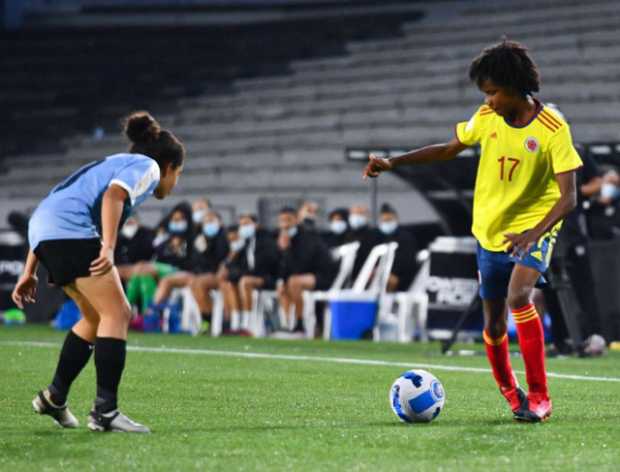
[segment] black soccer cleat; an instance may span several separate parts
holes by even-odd
[[[48,389],[37,392],[38,393],[32,401],[32,405],[35,412],[42,415],[47,415],[52,417],[56,424],[64,428],[75,428],[79,426],[79,423],[77,419],[71,412],[66,405],[58,406],[53,403],[50,397],[50,394]]]

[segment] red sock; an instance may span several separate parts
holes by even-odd
[[[486,348],[487,357],[492,368],[493,374],[499,387],[503,391],[516,387],[516,380],[511,366],[508,345],[508,336],[506,334],[496,339],[492,339],[485,329],[483,336]]]
[[[542,324],[534,305],[530,304],[512,311],[518,334],[519,343],[525,366],[527,383],[529,387],[529,392],[542,395],[547,399],[548,393],[545,366],[544,333]]]

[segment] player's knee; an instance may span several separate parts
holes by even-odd
[[[500,337],[504,335],[507,331],[507,326],[506,322],[504,318],[500,318],[493,320],[489,320],[485,325],[485,329],[491,338],[495,339]]]
[[[513,288],[509,291],[507,299],[508,307],[512,310],[518,309],[523,307],[530,303],[531,293],[531,289],[528,287],[516,287],[518,288]]]

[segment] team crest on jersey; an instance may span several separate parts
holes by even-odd
[[[525,146],[526,150],[533,153],[538,151],[539,147],[539,144],[536,138],[532,137],[528,137],[525,141]]]

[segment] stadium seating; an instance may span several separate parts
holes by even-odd
[[[113,47],[103,48],[97,57],[87,58],[89,49],[74,49],[82,58],[66,95],[74,94],[73,105],[86,94],[102,94],[97,113],[116,119],[131,106],[149,107],[185,140],[189,153],[186,172],[178,189],[177,199],[207,194],[219,203],[254,209],[257,198],[273,195],[325,195],[328,208],[366,198],[367,189],[359,178],[360,165],[344,162],[344,146],[400,146],[408,148],[450,138],[455,121],[466,119],[481,101],[481,95],[467,80],[467,67],[472,57],[503,34],[528,44],[541,69],[543,87],[540,97],[558,104],[571,123],[576,141],[620,141],[620,90],[617,86],[619,75],[620,36],[617,29],[620,13],[614,0],[552,2],[501,2],[495,7],[480,9],[475,2],[450,3],[436,2],[421,20],[403,24],[397,36],[350,41],[344,49],[341,40],[356,37],[353,33],[341,35],[321,52],[310,47],[318,44],[317,35],[301,40],[304,35],[287,36],[297,46],[288,50],[268,36],[284,38],[259,28],[261,40],[258,45],[244,44],[257,60],[242,69],[232,67],[236,61],[221,59],[238,51],[226,45],[218,56],[210,45],[211,35],[196,44],[182,31],[176,44],[165,46],[168,33],[145,54],[130,48],[125,58],[113,57]],[[8,172],[0,177],[0,196],[13,201],[16,208],[31,206],[49,187],[78,164],[124,149],[125,145],[115,131],[96,141],[80,122],[93,124],[50,92],[51,86],[28,91],[29,74],[24,73],[22,90],[7,89],[2,97],[32,107],[32,103],[52,104],[23,122],[29,124],[16,135],[25,141],[36,123],[47,123],[53,136],[57,127],[71,125],[78,133],[62,141],[63,150],[52,147],[43,154],[28,152],[5,159]],[[151,61],[158,48],[183,50],[187,57],[178,54],[136,79],[143,93],[126,103],[126,95],[116,97],[97,78],[104,70],[98,60],[108,54],[107,67],[116,60],[134,72],[134,65]],[[432,209],[417,201],[406,183],[393,175],[381,180],[381,197],[392,201],[404,221],[434,220]],[[50,40],[31,67],[45,75],[57,57],[49,54],[61,43]],[[201,67],[174,69],[185,59],[197,60],[199,50]],[[14,53],[3,67],[14,67],[27,61]],[[157,215],[162,207],[150,202],[145,208],[147,215]],[[274,48],[276,59],[266,60],[261,51]],[[34,171],[42,177],[34,184],[31,177]],[[89,88],[77,87],[87,79]],[[87,75],[79,70],[90,64]]]

